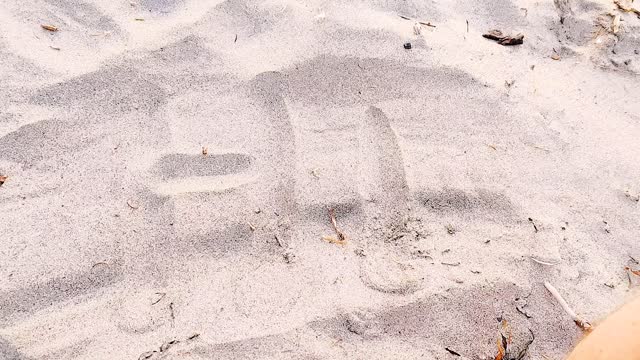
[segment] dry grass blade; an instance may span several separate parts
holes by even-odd
[[[548,266],[555,266],[556,264],[539,260],[533,257],[530,257],[531,260],[539,264],[545,265]]]
[[[46,30],[53,32],[57,32],[58,30],[59,29],[55,26],[46,24],[41,24],[41,27]]]

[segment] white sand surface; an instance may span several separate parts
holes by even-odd
[[[594,323],[633,296],[637,281],[623,269],[640,259],[640,18],[619,10],[611,0],[461,0],[439,1],[397,0],[302,1],[284,0],[2,0],[0,12],[0,175],[8,177],[0,189],[0,359],[495,359],[502,319],[510,325],[513,338],[506,359],[515,359],[534,335],[524,359],[562,359],[583,335],[542,284],[550,281],[578,313]],[[482,37],[487,29],[524,34],[524,44],[506,47]],[[337,224],[346,237],[345,246],[322,239],[335,234],[327,212],[334,208]],[[413,33],[416,20],[434,24]],[[57,26],[56,33],[41,28],[42,24]],[[617,15],[621,28],[612,29]]]

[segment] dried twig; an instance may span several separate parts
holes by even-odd
[[[174,304],[172,301],[169,305],[170,315],[172,327],[173,327],[175,320],[174,308]]]
[[[154,351],[148,351],[144,353],[143,353],[139,356],[138,360],[146,360],[151,358],[157,351],[153,350]]]
[[[577,315],[564,299],[559,293],[556,288],[546,281],[544,284],[547,289],[554,297],[561,306],[565,312],[569,315],[578,326],[585,331],[592,331],[592,326],[589,322]]]
[[[278,235],[274,235],[274,237],[277,242],[279,246],[284,248],[284,245],[280,239]]]
[[[335,215],[335,211],[333,208],[329,208],[328,211],[332,226],[337,236],[339,241],[346,241],[346,236],[338,229]]]
[[[175,344],[180,343],[178,342],[180,341],[175,339],[164,343],[160,346],[160,352],[164,352],[168,350],[169,348]]]
[[[426,26],[435,28],[436,26],[432,24],[429,22],[420,22],[422,21],[418,22],[419,24],[424,25]]]
[[[455,356],[456,356],[460,357],[461,355],[461,354],[447,347],[445,347],[445,350],[451,354]]]

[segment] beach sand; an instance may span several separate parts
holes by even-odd
[[[623,267],[639,268],[640,253],[640,145],[640,19],[609,1],[457,0],[448,1],[140,0],[3,0],[0,11],[0,175],[8,177],[0,189],[0,359],[495,359],[503,319],[511,329],[508,360],[530,346],[524,359],[562,359],[584,334],[543,286],[545,280],[554,285],[576,312],[595,323],[632,297],[637,281]],[[481,36],[493,28],[525,35],[523,45],[502,46]],[[337,228],[346,238],[341,245],[327,210],[334,209]]]

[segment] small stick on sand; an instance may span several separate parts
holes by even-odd
[[[284,245],[280,239],[277,235],[274,235],[274,237],[280,247],[284,248]]]
[[[423,22],[422,21],[418,22],[419,24],[424,25],[426,26],[435,28],[436,26],[432,24],[429,22]]]
[[[592,326],[589,322],[577,315],[564,299],[559,293],[556,288],[546,281],[544,284],[547,289],[554,297],[568,315],[571,316],[574,321],[579,327],[585,331],[592,331]]]
[[[346,236],[338,229],[335,214],[335,210],[331,208],[328,209],[330,219],[334,230],[335,231],[339,241],[342,242],[346,240]]]

